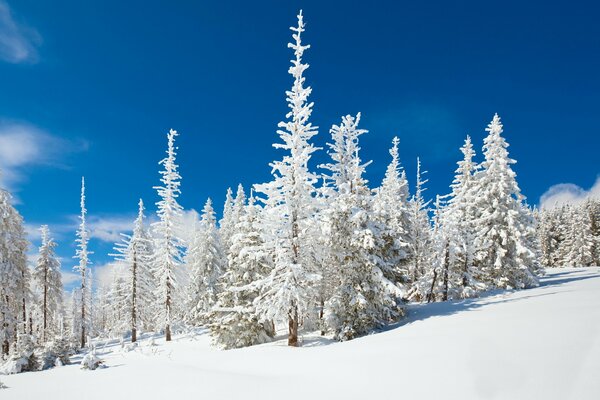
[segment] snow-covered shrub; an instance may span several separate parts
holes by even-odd
[[[1,380],[0,383],[0,389],[6,389],[7,387]]]
[[[4,365],[2,369],[4,374],[13,374],[30,371],[35,371],[39,369],[39,364],[38,359],[35,353],[35,347],[33,337],[27,334],[18,334],[16,346],[14,346],[8,361]]]
[[[81,362],[81,369],[94,370],[98,368],[104,368],[104,361],[97,357],[94,351],[89,351],[83,358]]]
[[[69,358],[73,353],[70,343],[65,337],[57,337],[56,339],[49,343],[42,349],[38,352],[38,357],[40,361],[40,370],[48,369],[57,366],[61,366],[67,364],[70,362]]]

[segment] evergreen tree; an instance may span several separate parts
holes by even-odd
[[[54,250],[57,244],[50,236],[48,225],[43,225],[40,229],[41,233],[41,245],[39,249],[39,254],[36,265],[33,272],[33,277],[37,291],[41,294],[40,315],[42,319],[41,328],[41,339],[44,343],[51,339],[60,333],[59,327],[60,319],[63,309],[63,289],[60,268],[60,263],[57,258]]]
[[[217,231],[215,214],[210,197],[204,206],[200,223],[196,223],[194,238],[186,257],[186,263],[191,272],[191,277],[188,289],[188,310],[187,321],[196,324],[203,322],[206,315],[215,304],[218,291],[217,284],[223,270],[224,258]]]
[[[219,222],[219,227],[220,237],[225,250],[227,250],[231,242],[231,238],[234,232],[235,227],[234,208],[235,199],[233,197],[233,193],[231,188],[229,187],[226,193],[226,198],[223,209],[222,218]]]
[[[477,221],[478,230],[475,238],[476,254],[476,261],[484,274],[487,282],[491,287],[508,288],[523,288],[537,285],[535,274],[537,253],[528,239],[532,221],[523,204],[524,200],[516,180],[516,175],[510,166],[516,162],[508,157],[508,144],[502,135],[503,128],[497,113],[486,129],[489,133],[484,142],[483,152],[485,160],[482,164],[482,169],[476,174],[475,191],[479,217]]]
[[[282,160],[271,163],[273,178],[271,182],[255,186],[257,191],[265,195],[265,221],[264,232],[270,236],[266,240],[272,247],[274,267],[258,303],[258,309],[267,320],[288,321],[288,345],[298,346],[298,331],[300,319],[311,311],[316,297],[314,287],[318,278],[315,274],[316,245],[313,234],[316,228],[312,222],[316,213],[315,186],[318,177],[308,170],[308,160],[317,149],[308,141],[317,133],[317,129],[309,121],[313,105],[307,101],[312,89],[304,86],[305,80],[303,73],[309,66],[301,61],[304,51],[311,46],[301,44],[301,35],[304,30],[303,16],[300,11],[297,27],[292,27],[294,42],[287,45],[294,50],[295,57],[289,70],[295,81],[291,90],[287,92],[287,101],[291,111],[286,115],[287,121],[279,123],[278,133],[283,143],[275,143],[274,147],[288,152]]]
[[[80,201],[81,212],[79,229],[76,234],[77,236],[76,242],[78,245],[74,258],[79,259],[79,264],[73,268],[81,276],[79,295],[81,296],[79,301],[80,313],[79,321],[80,325],[77,327],[80,338],[80,348],[85,347],[87,334],[86,330],[89,326],[90,318],[89,312],[90,307],[90,303],[89,299],[91,292],[88,286],[88,276],[89,255],[94,254],[88,250],[89,233],[87,229],[86,220],[87,210],[85,206],[85,180],[82,176],[81,196]]]
[[[182,213],[182,208],[177,201],[180,194],[180,176],[176,162],[175,137],[179,135],[172,128],[167,135],[168,143],[167,156],[159,162],[165,170],[160,171],[162,186],[154,186],[161,200],[155,204],[158,208],[157,213],[159,221],[153,224],[154,233],[156,237],[155,270],[158,281],[158,302],[162,303],[157,311],[157,322],[164,327],[166,341],[171,341],[171,327],[173,320],[174,302],[177,286],[176,271],[181,263],[181,249],[183,242],[176,234],[176,224]]]
[[[395,300],[400,293],[384,275],[383,271],[392,270],[382,256],[388,245],[382,234],[385,229],[373,218],[371,193],[363,176],[366,166],[370,163],[362,164],[359,155],[359,136],[368,131],[358,128],[360,113],[355,118],[349,115],[343,118],[340,126],[333,126],[331,130],[333,143],[328,144],[333,162],[322,167],[330,171],[336,193],[329,200],[329,206],[324,212],[324,234],[330,253],[326,259],[334,273],[333,292],[325,307],[325,320],[337,339],[347,340],[363,334],[396,318],[400,311]]]
[[[267,341],[274,336],[274,329],[270,321],[263,320],[256,310],[255,301],[258,297],[260,286],[256,284],[268,276],[272,267],[272,258],[261,235],[260,214],[261,208],[255,204],[252,195],[239,221],[236,225],[228,258],[228,269],[221,279],[223,290],[218,296],[218,301],[211,314],[210,330],[216,344],[226,349],[249,346]]]
[[[411,241],[410,234],[410,220],[408,199],[409,197],[408,184],[405,173],[400,164],[398,149],[399,139],[394,137],[390,151],[392,159],[387,168],[382,184],[376,191],[373,206],[375,217],[379,222],[385,226],[385,231],[381,233],[386,243],[383,256],[388,267],[383,271],[385,276],[394,283],[405,282],[408,278],[407,264]]]
[[[117,293],[122,300],[123,314],[129,317],[129,328],[131,332],[131,341],[136,342],[138,329],[142,327],[147,329],[152,326],[155,285],[152,267],[153,257],[152,239],[144,225],[144,204],[140,198],[138,205],[138,215],[134,223],[132,235],[122,234],[123,240],[115,246],[117,260],[122,268],[123,287],[121,293]]]
[[[564,244],[566,251],[563,256],[562,265],[572,267],[585,267],[594,265],[594,251],[595,239],[592,230],[592,224],[590,220],[590,216],[584,205],[570,208],[571,223]]]
[[[407,294],[407,298],[415,300],[423,300],[418,294],[422,292],[418,289],[420,279],[431,267],[432,256],[431,249],[432,244],[431,227],[428,214],[430,201],[425,201],[422,193],[426,190],[424,186],[429,180],[421,178],[426,172],[421,172],[421,163],[419,157],[417,160],[417,169],[415,193],[409,202],[410,216],[410,227],[411,231],[410,236],[411,240],[410,244],[409,279],[411,286]]]
[[[17,341],[17,334],[21,324],[21,332],[25,331],[27,311],[27,302],[30,296],[29,284],[30,280],[30,273],[27,264],[26,254],[28,245],[23,226],[23,219],[16,209],[10,204],[11,196],[6,190],[0,188],[0,339],[2,355],[6,356]]]

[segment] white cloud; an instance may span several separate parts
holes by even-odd
[[[120,241],[122,237],[121,233],[126,233],[131,231],[133,226],[134,217],[130,216],[93,216],[93,215],[88,218],[88,227],[90,231],[90,237],[106,242],[113,243]]]
[[[14,186],[24,179],[24,169],[31,166],[40,165],[65,168],[64,159],[69,154],[86,150],[90,146],[84,141],[71,141],[54,136],[30,124],[10,121],[0,120],[0,178],[3,184],[11,190],[15,190]]]
[[[8,4],[4,0],[0,0],[0,59],[7,62],[15,64],[20,63],[34,63],[38,61],[38,55],[36,47],[40,44],[41,38],[36,30],[16,21],[12,12]]]
[[[79,281],[80,277],[80,275],[74,272],[67,271],[63,270],[61,270],[62,282],[64,287],[69,287],[74,283]]]
[[[92,266],[91,271],[93,278],[93,285],[95,286],[94,290],[101,288],[106,288],[110,286],[114,280],[115,275],[118,264],[112,262],[96,266]]]
[[[540,208],[545,209],[549,209],[567,204],[579,204],[589,198],[600,199],[600,176],[599,176],[593,186],[588,191],[576,185],[571,183],[563,183],[551,186],[541,197],[540,200]]]

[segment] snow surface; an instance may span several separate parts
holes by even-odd
[[[123,399],[201,398],[208,399],[362,399],[366,398],[525,399],[600,399],[600,267],[549,270],[538,288],[514,292],[496,292],[480,299],[410,306],[410,315],[400,324],[382,332],[342,343],[313,335],[305,336],[303,348],[287,348],[285,340],[238,350],[223,351],[210,347],[210,336],[202,329],[194,334],[175,336],[175,341],[167,344],[161,339],[153,346],[148,338],[140,340],[139,345],[127,351],[128,341],[122,346],[116,341],[99,343],[97,353],[106,363],[107,368],[93,371],[80,370],[81,355],[72,359],[75,364],[41,372],[27,373],[0,377],[9,388],[0,390],[0,399]]]

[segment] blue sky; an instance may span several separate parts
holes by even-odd
[[[600,9],[595,2],[447,1],[411,2],[389,1],[230,1],[226,2],[164,1],[76,1],[0,0],[0,167],[3,171],[3,183],[16,195],[18,207],[31,227],[47,222],[56,233],[65,271],[72,267],[74,217],[78,212],[80,178],[85,174],[88,188],[88,207],[94,235],[95,263],[103,266],[116,232],[126,229],[141,196],[153,211],[159,159],[163,157],[168,128],[178,129],[184,208],[199,209],[209,195],[220,209],[226,187],[267,181],[270,173],[268,162],[281,155],[270,146],[276,139],[276,124],[286,115],[285,91],[292,83],[287,71],[291,54],[287,46],[298,9],[303,8],[307,25],[304,42],[313,45],[304,58],[311,65],[306,74],[315,102],[313,122],[320,127],[317,144],[325,144],[330,126],[344,114],[362,112],[362,127],[371,131],[362,137],[363,159],[374,161],[367,171],[372,185],[379,184],[389,159],[387,152],[394,134],[401,138],[401,159],[413,184],[417,155],[429,173],[429,195],[447,192],[465,135],[470,133],[479,151],[486,125],[496,111],[502,117],[521,188],[533,205],[554,185],[585,191],[593,186],[599,174],[600,129],[596,121],[600,104],[600,26],[595,19]]]

